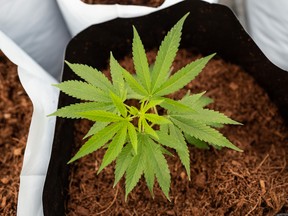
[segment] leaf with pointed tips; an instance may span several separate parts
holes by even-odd
[[[128,133],[130,141],[135,152],[137,155],[138,148],[138,144],[137,133],[135,128],[133,124],[129,122],[127,126],[128,128]]]
[[[168,150],[161,146],[160,145],[160,149],[164,155],[168,155],[169,156],[174,157],[173,153],[172,153]]]
[[[144,167],[143,164],[143,154],[142,154],[139,152],[138,154],[134,156],[131,162],[127,168],[126,173],[126,179],[125,184],[126,188],[125,193],[125,200],[127,200],[127,197],[128,195],[133,189],[136,185],[140,178],[143,172]]]
[[[99,149],[100,148],[109,141],[122,126],[122,124],[120,123],[114,123],[101,130],[96,134],[91,137],[80,149],[75,155],[68,163],[70,163],[82,157]]]
[[[177,114],[169,115],[173,117],[174,116],[184,118],[182,119],[193,120],[198,121],[206,124],[212,126],[216,124],[229,124],[240,125],[242,124],[238,122],[233,120],[221,113],[220,113],[217,111],[206,109],[200,109],[202,110],[197,110],[197,113],[193,113],[185,114],[186,113],[181,114]]]
[[[184,132],[200,140],[219,146],[226,147],[242,152],[243,151],[234,145],[225,137],[218,131],[208,126],[203,123],[192,120],[189,120],[178,117],[170,117],[171,121]]]
[[[122,72],[125,80],[128,84],[131,89],[132,90],[137,94],[143,97],[143,98],[148,96],[149,94],[147,90],[142,86],[142,84],[137,81],[130,73],[125,70],[122,71]]]
[[[213,99],[210,98],[206,96],[202,96],[196,103],[195,106],[198,107],[204,108],[206,106],[212,103],[213,103]]]
[[[81,118],[81,115],[79,115],[79,112],[95,110],[110,110],[112,107],[111,103],[95,102],[87,102],[83,103],[79,103],[70,105],[60,108],[55,112],[47,116],[56,116],[64,118]]]
[[[127,117],[127,110],[121,98],[112,92],[110,92],[110,96],[112,99],[112,101],[115,106],[121,114],[123,117]]]
[[[155,63],[152,70],[152,93],[158,87],[162,85],[167,79],[169,75],[170,69],[173,61],[177,53],[181,38],[181,33],[183,24],[189,13],[188,13],[180,19],[172,28],[167,34],[162,42],[157,55]]]
[[[111,142],[109,143],[108,148],[105,154],[101,165],[97,173],[100,173],[103,168],[104,168],[117,158],[117,157],[121,151],[126,140],[127,130],[127,124],[123,124],[122,128],[119,130]]]
[[[158,182],[167,199],[170,200],[169,196],[170,184],[171,180],[170,173],[168,166],[168,164],[159,146],[152,139],[148,137],[145,141],[147,151],[150,156],[151,163],[153,166],[154,171]]]
[[[145,147],[144,152],[145,156],[144,160],[145,160],[144,170],[144,174],[145,180],[147,184],[149,190],[153,198],[154,198],[153,187],[154,189],[155,176],[155,172],[151,159],[150,160],[151,155],[147,151]]]
[[[100,110],[93,110],[91,111],[83,112],[79,112],[79,115],[83,118],[88,119],[93,121],[108,122],[114,122],[126,120],[124,118],[115,114],[111,112]]]
[[[190,112],[188,113],[195,112],[195,110],[192,110],[194,109],[190,107],[182,103],[181,103],[178,101],[173,100],[168,98],[164,98],[164,101],[159,105],[162,107],[166,109],[170,112],[185,113]]]
[[[147,113],[145,114],[144,115],[146,119],[154,124],[159,124],[157,125],[166,124],[170,124],[171,122],[168,118],[164,116],[160,116],[156,114]]]
[[[157,131],[158,136],[159,138],[158,142],[165,146],[175,149],[180,158],[181,161],[185,168],[189,178],[190,180],[190,162],[189,151],[186,143],[181,131],[172,124],[168,125],[170,132],[170,136],[167,132],[163,131],[162,126],[160,131]]]
[[[183,97],[180,101],[181,103],[186,104],[190,106],[193,106],[197,101],[201,99],[201,97],[207,92],[205,91],[200,93],[194,94],[188,94]]]
[[[128,106],[129,112],[130,114],[136,116],[138,115],[139,111],[136,107],[132,106],[130,106],[129,108]]]
[[[203,95],[207,92],[203,92],[201,93],[190,95],[184,96],[179,102],[187,106],[192,107],[195,109],[199,109],[204,107],[208,105],[214,101],[210,98]]]
[[[132,146],[129,144],[127,144],[122,150],[120,154],[118,156],[116,160],[115,173],[115,179],[113,187],[118,183],[126,171],[131,162],[133,158],[132,150]]]
[[[176,127],[172,124],[168,126],[169,128],[170,134],[170,138],[173,137],[177,139],[178,140],[177,144],[178,143],[177,147],[175,149],[180,159],[186,170],[189,179],[190,181],[190,161],[189,150],[186,142],[182,132]]]
[[[144,96],[139,94],[132,90],[130,86],[126,83],[126,88],[127,92],[126,99],[132,99],[141,100],[145,97]]]
[[[206,57],[197,60],[187,65],[181,69],[173,75],[155,91],[154,95],[156,96],[160,96],[167,95],[176,91],[182,88],[183,87],[196,77],[202,70],[207,63],[215,54],[213,54]]]
[[[145,133],[146,133],[152,136],[157,139],[158,139],[158,136],[154,129],[150,126],[149,125],[146,120],[147,119],[143,119],[142,121],[142,125],[143,123]]]
[[[187,142],[193,145],[198,148],[203,149],[209,149],[209,147],[207,143],[194,137],[189,135],[186,133],[184,133],[185,139],[186,137]]]
[[[110,56],[110,70],[113,84],[115,89],[115,93],[120,97],[123,99],[124,98],[125,90],[125,84],[122,72],[123,68],[122,67],[117,61],[114,57],[111,51]]]
[[[165,100],[163,99],[151,99],[146,106],[142,109],[144,113],[145,112],[146,112],[150,109],[157,106],[158,105],[159,105]]]
[[[68,66],[72,69],[72,71],[87,82],[91,84],[104,91],[114,91],[114,89],[112,85],[105,75],[101,72],[96,69],[86,65],[82,64],[74,64],[70,63],[67,61],[65,61]]]
[[[84,139],[85,139],[95,134],[104,128],[111,123],[109,122],[102,122],[98,121],[94,123],[92,127],[91,127],[87,133],[83,138]],[[113,108],[112,108],[108,110],[105,111],[109,111],[115,113],[116,113],[116,111],[115,107]]]
[[[68,95],[78,99],[93,101],[102,102],[111,102],[111,100],[108,94],[96,87],[88,83],[86,83],[81,81],[77,81],[73,80],[75,81],[66,81],[59,84],[55,84],[54,86],[58,87],[60,90]]]
[[[148,92],[150,92],[151,82],[149,67],[145,51],[144,47],[137,31],[135,27],[133,25],[133,32],[134,34],[132,46],[133,59],[136,72],[137,76],[142,84]]]
[[[92,127],[91,127],[87,133],[83,138],[84,139],[85,139],[95,134],[107,126],[110,122],[95,122]]]

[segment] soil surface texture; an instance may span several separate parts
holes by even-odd
[[[20,174],[22,166],[24,150],[26,145],[26,142],[32,114],[32,104],[24,90],[19,80],[17,72],[17,67],[6,58],[0,50],[0,156],[0,215],[7,216],[16,215],[17,200],[19,187]]]
[[[97,171],[101,163],[105,150],[103,149],[93,153],[73,163],[70,176],[69,196],[67,202],[67,215],[71,216],[92,215],[214,215],[274,215],[278,213],[288,213],[288,168],[287,164],[288,148],[287,141],[288,135],[287,128],[283,120],[278,113],[277,108],[270,100],[264,90],[259,87],[251,77],[238,66],[226,62],[218,57],[214,57],[196,79],[185,86],[186,87],[169,97],[180,99],[190,89],[192,94],[207,91],[206,95],[214,99],[214,103],[208,107],[222,112],[239,122],[243,123],[243,126],[226,126],[220,129],[223,134],[245,152],[241,153],[228,149],[217,150],[212,148],[208,150],[203,150],[190,146],[191,174],[190,182],[178,157],[166,156],[171,172],[171,189],[170,193],[171,203],[166,199],[156,184],[154,189],[155,199],[152,198],[143,178],[141,180],[130,194],[126,203],[125,199],[124,179],[113,189],[114,175],[114,164],[110,165],[97,175]],[[173,64],[175,71],[199,57],[188,50],[180,50]],[[82,139],[92,124],[87,121],[81,120],[76,125],[76,143],[83,143]],[[134,71],[131,56],[129,56],[119,62],[130,71]],[[151,51],[147,53],[150,64],[154,61],[156,52]],[[108,75],[109,71],[104,72]]]

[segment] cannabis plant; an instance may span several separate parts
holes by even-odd
[[[63,92],[71,96],[82,100],[83,102],[61,108],[50,115],[68,118],[84,118],[95,122],[84,138],[89,138],[86,142],[68,163],[72,162],[101,148],[107,148],[98,173],[116,159],[114,187],[125,174],[126,197],[135,186],[143,174],[149,189],[153,197],[153,189],[156,178],[165,196],[169,199],[170,181],[170,173],[165,155],[172,155],[175,150],[186,170],[188,178],[190,179],[190,162],[188,146],[190,144],[200,148],[206,148],[210,145],[217,147],[227,147],[235,150],[241,151],[219,132],[214,128],[224,124],[240,124],[220,113],[204,107],[213,101],[204,95],[205,92],[196,94],[187,93],[181,100],[172,100],[168,95],[182,88],[197,76],[206,64],[214,55],[213,54],[190,63],[172,75],[171,67],[179,46],[183,24],[188,14],[186,14],[167,34],[162,42],[153,66],[149,66],[143,45],[135,27],[133,27],[133,42],[132,47],[134,64],[136,73],[132,75],[118,63],[111,53],[110,60],[111,81],[101,72],[87,65],[66,63],[83,81],[71,80],[55,85]],[[137,100],[137,105],[133,106],[128,103],[132,99]]]

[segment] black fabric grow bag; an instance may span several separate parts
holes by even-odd
[[[195,48],[204,55],[207,55],[215,52],[225,60],[241,66],[264,88],[269,95],[271,99],[278,107],[280,112],[286,121],[288,120],[288,73],[280,69],[271,63],[263,54],[242,27],[239,22],[230,9],[224,6],[216,4],[211,4],[197,0],[188,0],[158,12],[149,15],[136,18],[124,19],[117,19],[101,24],[91,26],[72,39],[67,47],[65,59],[73,63],[80,63],[90,65],[99,69],[106,68],[111,50],[117,60],[131,52],[132,25],[135,25],[147,50],[158,47],[166,32],[186,13],[190,11],[190,14],[185,22],[181,44],[181,47],[190,48]],[[65,215],[65,204],[67,189],[69,167],[66,163],[71,157],[71,150],[74,146],[72,121],[58,118],[56,125],[55,134],[51,157],[43,192],[43,202],[44,214],[49,216],[54,215]],[[61,93],[59,101],[59,108],[73,102],[71,98]],[[63,75],[63,80],[74,79],[73,74],[65,64]]]

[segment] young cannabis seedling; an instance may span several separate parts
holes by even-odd
[[[190,178],[190,163],[188,143],[200,148],[208,148],[208,144],[218,148],[227,147],[238,151],[242,151],[234,145],[218,131],[214,128],[224,124],[240,124],[222,114],[204,107],[213,101],[204,95],[204,93],[194,94],[187,93],[182,99],[177,101],[165,96],[181,89],[198,75],[206,64],[214,55],[213,54],[190,63],[172,75],[171,70],[172,63],[177,53],[181,37],[182,26],[188,14],[186,14],[167,34],[161,44],[153,67],[149,67],[143,44],[135,27],[132,29],[134,34],[132,47],[134,63],[136,74],[132,75],[121,66],[115,59],[112,54],[110,58],[111,82],[98,70],[86,65],[66,63],[83,81],[70,80],[56,85],[63,92],[73,97],[86,101],[61,108],[50,115],[68,118],[85,118],[95,122],[85,137],[90,137],[68,164],[86,155],[103,147],[108,147],[100,167],[98,173],[116,159],[114,187],[125,174],[126,198],[143,174],[152,195],[154,184],[156,178],[165,195],[169,200],[170,180],[170,172],[164,155],[171,155],[169,149],[174,149],[177,153],[186,170],[189,180]],[[140,103],[137,107],[127,104],[127,99],[136,99]],[[159,112],[159,107],[164,111],[161,115]]]

